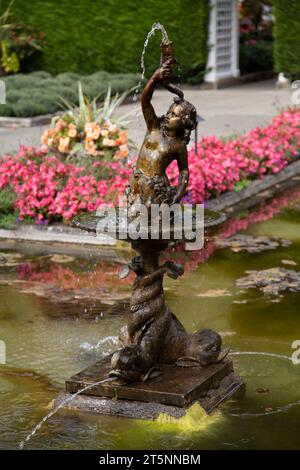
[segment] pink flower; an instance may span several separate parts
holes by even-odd
[[[45,220],[69,220],[79,213],[93,211],[108,204],[118,203],[118,196],[123,195],[131,174],[131,165],[124,159],[117,159],[110,161],[99,159],[85,168],[61,161],[44,148],[38,149],[21,146],[17,154],[0,158],[0,191],[9,185],[13,189],[15,196],[15,205],[19,218],[29,217],[41,223]],[[278,172],[299,157],[300,139],[300,111],[287,111],[276,117],[270,125],[264,128],[257,128],[233,140],[224,141],[214,136],[204,137],[198,144],[198,155],[192,148],[189,152],[190,179],[186,200],[193,203],[202,202],[225,192],[237,189],[240,182],[261,178]],[[168,175],[172,184],[177,185],[178,173],[177,165],[174,161],[168,169]],[[70,137],[66,135],[67,128],[64,128],[63,134],[58,138],[63,151],[70,144]],[[88,140],[87,147],[93,153],[98,151],[93,140]],[[120,151],[127,152],[126,143],[117,146],[115,155],[120,155]],[[52,138],[52,129],[48,135]]]

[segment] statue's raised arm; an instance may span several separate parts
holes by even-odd
[[[164,63],[159,69],[157,69],[149,80],[144,88],[141,99],[141,102],[143,114],[148,130],[150,131],[156,128],[159,128],[159,119],[156,114],[151,102],[153,95],[153,93],[158,83],[166,83],[169,79],[171,71],[171,67],[168,63]]]
[[[128,192],[129,214],[131,219],[139,212],[138,208],[141,203],[150,210],[152,204],[166,204],[170,205],[180,202],[186,191],[189,179],[187,148],[192,130],[196,128],[196,110],[193,105],[185,100],[182,91],[174,84],[170,80],[172,69],[177,63],[170,43],[162,46],[162,55],[161,66],[154,73],[143,90],[141,101],[143,114],[146,122],[147,128],[146,134],[138,156]],[[165,115],[158,117],[151,102],[155,88],[158,84],[177,96],[167,111]],[[176,159],[179,171],[178,187],[171,185],[166,173],[168,166]]]
[[[171,42],[162,44],[162,52],[160,68],[156,70],[146,85],[143,91],[141,101],[144,118],[149,131],[159,127],[160,122],[151,103],[154,91],[158,83],[167,90],[177,95],[180,101],[183,101],[184,95],[181,89],[170,81],[172,69],[178,64],[173,52],[173,47]]]

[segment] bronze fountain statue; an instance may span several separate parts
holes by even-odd
[[[134,258],[128,267],[136,274],[130,305],[131,315],[128,325],[121,330],[120,343],[123,347],[113,355],[111,376],[116,376],[127,382],[148,379],[159,374],[159,362],[164,363],[183,365],[198,363],[205,366],[220,359],[221,347],[221,337],[214,331],[205,329],[191,335],[187,334],[183,326],[164,302],[163,279],[165,273],[174,279],[183,274],[183,267],[170,261],[160,266],[159,261],[160,251],[165,248],[162,243],[151,244],[151,240],[140,241],[133,243],[135,249],[140,252],[140,256]],[[197,115],[195,107],[185,99],[182,91],[170,81],[172,68],[177,62],[173,54],[172,43],[163,44],[162,62],[160,68],[156,70],[144,88],[141,99],[143,115],[147,126],[146,134],[134,170],[128,194],[129,215],[138,212],[138,207],[142,204],[148,208],[150,213],[152,204],[166,204],[171,205],[180,202],[186,191],[189,180],[189,174],[187,150],[191,132],[195,129]],[[177,95],[165,116],[158,117],[151,103],[154,90],[159,84]],[[177,188],[171,186],[165,171],[173,160],[177,161],[179,172],[179,183]]]
[[[105,369],[105,375],[114,378],[117,385],[125,388],[129,384],[150,383],[163,377],[165,367],[194,368],[196,372],[214,364],[226,363],[228,350],[222,350],[222,340],[218,333],[210,329],[205,329],[189,334],[180,322],[165,303],[163,284],[164,274],[176,280],[184,271],[182,266],[171,261],[159,263],[160,254],[169,246],[172,237],[166,240],[158,229],[159,234],[156,239],[131,239],[127,233],[125,237],[137,253],[120,277],[124,277],[131,271],[136,274],[130,302],[130,317],[127,325],[121,329],[119,340],[119,349],[111,357],[110,364]],[[166,40],[162,45],[161,63],[144,88],[141,99],[142,109],[147,128],[146,133],[126,195],[128,206],[127,220],[134,220],[141,206],[148,208],[149,223],[152,204],[163,204],[169,207],[180,202],[186,192],[189,180],[187,145],[191,134],[197,124],[197,115],[195,107],[185,99],[182,91],[171,82],[171,72],[177,61],[174,55],[172,43]],[[165,116],[158,117],[150,101],[158,84],[176,95]],[[74,225],[87,231],[97,232],[97,222],[100,217],[82,216],[74,220]],[[179,170],[178,187],[172,187],[166,174],[167,167],[176,159]],[[205,228],[219,224],[225,219],[224,215],[205,210],[204,224]],[[109,386],[101,389],[101,395],[112,396]],[[69,384],[67,388],[72,394],[79,388]],[[226,374],[234,373],[230,364]]]

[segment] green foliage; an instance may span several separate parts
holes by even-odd
[[[43,34],[36,34],[32,27],[24,24],[20,23],[19,19],[15,18],[12,12],[12,8],[14,4],[14,0],[10,0],[4,11],[2,0],[0,2],[0,70],[1,74],[17,73],[22,68],[25,62],[37,52],[41,53],[44,40],[43,38]]]
[[[48,72],[41,70],[37,70],[39,71],[33,71],[30,76],[35,79],[38,78],[42,79],[51,78],[51,74]]]
[[[14,115],[17,117],[32,117],[38,115],[43,115],[47,114],[47,110],[45,106],[44,107],[41,103],[37,103],[33,102],[30,98],[23,98],[18,101],[13,107]]]
[[[121,95],[117,94],[112,97],[111,94],[111,86],[109,86],[105,97],[100,107],[98,104],[96,98],[89,100],[84,94],[81,82],[78,82],[78,100],[79,106],[75,107],[66,102],[67,108],[68,108],[67,115],[77,127],[83,130],[88,122],[92,122],[100,124],[109,122],[113,122],[121,127],[125,125],[126,121],[120,117],[115,119],[112,118],[116,110],[124,100],[128,94],[127,90]]]
[[[16,228],[16,222],[17,214],[4,214],[0,213],[0,228],[3,229],[12,230]]]
[[[46,41],[41,59],[43,69],[55,74],[70,71],[86,74],[103,69],[112,72],[139,72],[141,52],[146,35],[153,23],[159,21],[165,26],[170,38],[174,43],[176,55],[181,64],[181,79],[203,73],[206,64],[209,9],[209,0],[149,0],[145,1],[125,0],[87,0],[83,1],[65,0],[15,0],[12,10],[15,15],[21,17],[22,21],[45,33]],[[147,74],[151,72],[159,62],[159,45],[162,39],[158,31],[155,37],[151,39],[146,55]],[[4,7],[10,0],[4,0]]]
[[[236,192],[238,192],[246,188],[250,185],[251,181],[250,179],[243,179],[243,180],[236,182],[234,185],[233,191]]]
[[[275,70],[278,72],[282,72],[291,79],[299,78],[300,74],[300,25],[299,0],[291,0],[287,1],[283,0],[273,0],[275,19],[276,19],[273,30],[274,40],[275,38],[274,51]]]
[[[16,226],[16,222],[17,214],[14,208],[15,198],[15,194],[13,190],[9,185],[0,191],[0,228],[9,229],[14,229]]]
[[[20,69],[20,63],[19,59],[17,55],[14,51],[10,51],[10,45],[8,40],[2,40],[1,43],[1,64],[3,68],[6,73],[17,73]]]
[[[139,78],[137,74],[110,74],[104,71],[100,71],[88,76],[84,76],[74,73],[63,73],[54,78],[48,72],[40,71],[29,74],[19,74],[3,77],[7,91],[6,95],[7,105],[0,105],[0,116],[30,117],[42,114],[52,113],[62,110],[63,106],[63,99],[75,105],[78,105],[78,82],[81,81],[84,94],[88,96],[91,100],[105,94],[110,85],[112,94],[123,93],[137,85]]]
[[[13,105],[4,104],[0,104],[0,115],[3,117],[10,117],[14,115],[14,110],[12,106]]]
[[[273,70],[273,43],[270,41],[257,41],[257,44],[249,44],[245,43],[240,45],[240,68],[241,74],[252,73],[252,72]]]
[[[7,186],[0,191],[0,213],[5,214],[15,213],[14,212],[15,194],[13,190],[10,186]]]

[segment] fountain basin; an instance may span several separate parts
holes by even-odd
[[[196,217],[195,206],[193,208],[193,215],[190,221],[184,223],[184,206],[181,206],[182,216],[182,225],[183,229],[181,234],[176,231],[173,223],[170,224],[170,227],[162,227],[158,222],[156,226],[152,226],[150,231],[150,226],[140,230],[140,238],[144,239],[151,238],[151,241],[165,242],[168,243],[172,241],[190,241],[196,237],[196,233],[202,230],[206,234],[210,234],[215,228],[226,220],[226,215],[208,209],[204,209],[204,216],[198,221]],[[121,211],[116,211],[116,216],[109,217],[107,226],[102,226],[106,215],[98,215],[95,213],[83,214],[72,219],[72,225],[80,229],[91,233],[100,234],[104,233],[112,237],[129,242],[133,240],[128,229],[130,223],[125,215]]]

